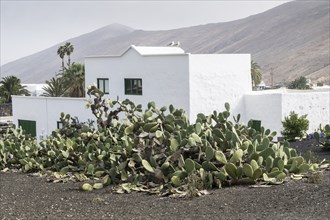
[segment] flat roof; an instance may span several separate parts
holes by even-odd
[[[87,58],[110,57],[120,57],[122,56],[130,50],[133,49],[142,56],[149,56],[168,55],[186,55],[185,51],[181,48],[177,46],[161,46],[157,47],[153,46],[138,46],[132,45],[120,55],[105,55],[97,56],[99,55],[93,56],[88,56],[84,57]]]
[[[179,54],[183,54],[185,53],[183,49],[179,47],[175,46],[156,47],[150,46],[135,46],[133,45],[129,48],[132,48],[142,55],[162,55]]]

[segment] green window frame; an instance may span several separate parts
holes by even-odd
[[[18,119],[18,127],[22,127],[22,128],[26,133],[32,135],[30,136],[36,137],[36,121],[26,120]]]
[[[142,79],[136,78],[126,78],[125,81],[125,95],[142,95]]]
[[[63,128],[63,123],[61,121],[57,121],[57,129],[59,129]]]
[[[97,85],[98,89],[104,93],[105,94],[109,94],[109,79],[107,78],[97,78]]]

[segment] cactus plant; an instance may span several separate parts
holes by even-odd
[[[190,174],[195,170],[195,164],[193,160],[189,158],[185,160],[185,168],[187,173]]]
[[[238,179],[237,172],[237,167],[232,163],[228,163],[225,165],[225,169],[228,174],[232,179],[236,180]]]
[[[226,157],[222,151],[215,151],[215,156],[216,160],[220,162],[220,163],[224,165],[228,162],[227,161]]]
[[[259,181],[261,176],[265,180],[276,183],[283,181],[289,173],[304,173],[319,169],[317,164],[312,164],[308,155],[304,157],[298,156],[296,151],[290,148],[290,144],[286,142],[274,144],[272,140],[274,133],[260,126],[260,130],[256,130],[250,125],[239,124],[239,115],[233,122],[229,120],[230,116],[230,105],[225,103],[225,111],[221,112],[214,111],[211,115],[198,114],[196,122],[190,123],[183,110],[170,105],[167,112],[165,106],[158,110],[154,102],[150,102],[145,110],[140,106],[128,100],[104,100],[96,87],[91,87],[87,93],[94,97],[88,102],[94,115],[95,115],[98,129],[79,123],[74,122],[71,116],[62,114],[61,119],[65,124],[65,129],[55,131],[49,137],[38,144],[36,140],[26,135],[19,129],[3,134],[0,141],[0,168],[9,167],[18,167],[26,171],[55,171],[80,173],[88,178],[97,179],[94,189],[103,187],[110,184],[116,184],[121,188],[121,192],[130,192],[135,188],[139,190],[152,190],[147,187],[152,183],[172,193],[175,186],[184,188],[190,178],[195,175],[201,181],[204,188],[219,187],[228,183],[254,183]]]
[[[330,147],[330,124],[326,124],[323,129],[321,125],[320,126],[320,132],[326,137],[321,138],[320,133],[318,132],[314,132],[314,137],[318,143],[318,147],[319,146],[325,149],[329,149]]]
[[[253,176],[254,171],[251,165],[250,165],[246,163],[246,164],[243,165],[243,171],[246,176],[252,178]]]

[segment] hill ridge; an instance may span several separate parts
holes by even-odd
[[[83,62],[85,56],[100,55],[119,55],[131,45],[156,46],[164,46],[173,41],[180,41],[182,48],[189,53],[251,53],[253,59],[261,66],[265,82],[269,84],[271,80],[270,74],[272,70],[274,84],[291,81],[299,76],[305,76],[315,82],[326,82],[330,84],[330,74],[329,37],[330,32],[329,1],[292,1],[259,14],[249,16],[245,18],[233,21],[200,25],[169,30],[150,31],[136,30],[121,24],[111,24],[96,30],[68,40],[74,45],[75,49],[71,59],[76,62]],[[15,73],[24,82],[42,83],[53,76],[60,67],[60,59],[55,52],[60,43],[49,48],[32,55],[1,66],[1,72],[3,76]]]

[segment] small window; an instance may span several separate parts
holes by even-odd
[[[57,121],[57,129],[62,129],[63,127],[63,123],[61,121]]]
[[[97,85],[99,90],[103,92],[105,94],[109,94],[109,79],[107,78],[98,78],[97,81]]]
[[[142,79],[125,79],[125,95],[142,95]]]

